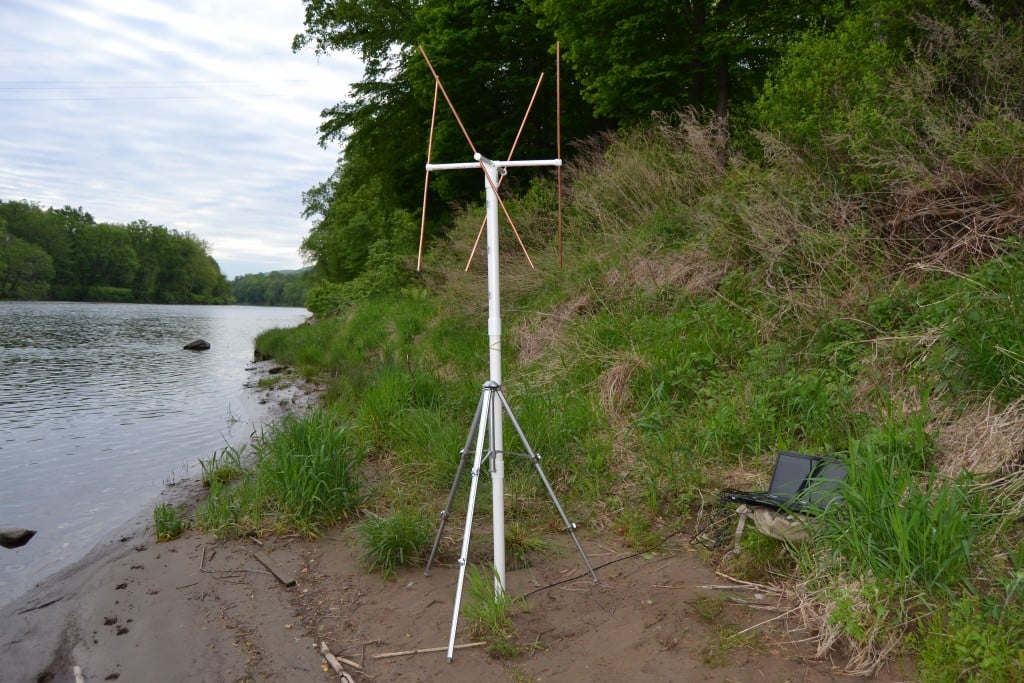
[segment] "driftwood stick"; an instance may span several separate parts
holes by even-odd
[[[254,557],[262,564],[284,585],[289,587],[296,585],[296,579],[275,563],[271,559],[266,553],[261,551],[254,554]]]
[[[357,670],[361,670],[362,666],[358,663],[352,660],[342,657],[338,657],[338,659],[342,664],[353,668]]]
[[[392,652],[373,655],[371,659],[381,659],[409,655],[446,651],[449,647],[445,646],[439,646],[441,647],[422,648],[410,650]],[[453,649],[462,649],[482,646],[487,644],[484,640],[478,642],[468,643],[459,645],[455,645]]]
[[[715,571],[715,574],[725,579],[747,587],[752,587],[765,592],[773,592],[772,588],[763,584],[760,584],[742,580],[736,578],[719,571]]]
[[[346,671],[335,655],[331,652],[325,641],[321,641],[320,646],[320,650],[322,655],[337,675],[348,683],[354,683],[353,679]]]

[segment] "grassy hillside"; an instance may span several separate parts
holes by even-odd
[[[794,547],[750,533],[738,559],[710,549],[706,557],[742,579],[785,584],[824,652],[844,657],[849,671],[870,673],[895,653],[914,653],[923,680],[1018,680],[1024,673],[1024,552],[1021,548],[1024,436],[1024,165],[1024,88],[1016,81],[954,93],[927,68],[942,63],[942,53],[893,79],[889,108],[876,108],[869,136],[829,139],[824,159],[758,130],[731,141],[722,127],[685,113],[630,133],[590,141],[578,149],[568,172],[563,268],[558,268],[554,186],[541,184],[508,205],[537,269],[529,268],[509,230],[502,239],[505,392],[563,503],[575,519],[646,549],[671,531],[704,529],[730,511],[717,498],[722,487],[764,487],[779,449],[835,455],[848,461],[845,503],[813,521],[813,542]],[[364,508],[402,528],[427,526],[447,494],[487,370],[487,301],[482,254],[463,272],[482,215],[470,206],[446,243],[428,253],[422,273],[390,295],[352,296],[316,325],[268,332],[258,340],[259,349],[324,381],[329,392],[315,429],[343,430],[366,479],[359,484]],[[559,522],[528,462],[513,461],[506,482],[511,557]],[[980,29],[974,39],[1010,61],[1020,58],[1020,40]],[[413,558],[432,539],[421,531],[400,557]],[[1001,66],[976,54],[975,74]],[[211,500],[223,507],[228,490],[215,485]],[[482,490],[476,502],[486,515],[490,492]]]

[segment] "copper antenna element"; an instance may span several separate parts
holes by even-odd
[[[477,154],[478,152],[459,116],[438,75],[421,44],[419,49],[428,67],[435,79],[435,83],[440,89],[454,117],[473,153]]]
[[[560,42],[556,40],[556,152],[557,158],[562,159],[561,146],[561,108],[560,103],[561,99],[560,94],[561,87],[560,70]],[[562,169],[560,165],[556,168],[557,180],[557,204],[558,248],[558,257],[559,269],[562,270]]]
[[[530,114],[544,77],[543,71],[539,77],[532,96],[518,131],[511,147],[507,160],[511,161],[527,121]],[[477,249],[480,240],[486,226],[486,215],[483,219],[464,271],[468,272]],[[504,181],[505,176],[501,175],[498,181],[498,189]],[[529,255],[526,254],[527,260],[530,261]]]
[[[421,225],[416,270],[420,273],[425,231],[426,213],[430,172],[429,169],[425,171],[425,177],[421,215]],[[435,80],[435,84],[430,129],[428,141],[427,162],[429,164],[432,157],[432,146],[434,134],[439,87],[439,82]]]
[[[477,150],[460,118],[437,73],[421,44],[419,49],[435,79],[435,85],[439,88],[475,157],[484,157]],[[516,238],[531,268],[535,268],[533,263],[504,203],[497,194],[497,189],[486,169],[484,161],[480,161],[480,168],[484,170],[487,181],[495,192],[495,197],[511,227]],[[428,173],[431,165],[428,161],[427,167]]]

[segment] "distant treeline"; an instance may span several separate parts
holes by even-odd
[[[310,273],[307,269],[295,271],[276,271],[269,273],[241,275],[231,280],[231,290],[237,304],[276,306],[292,306],[301,307],[305,306],[307,292],[310,285]]]
[[[138,220],[127,224],[97,223],[91,215],[80,208],[44,208],[27,201],[0,201],[0,299],[44,299],[195,304],[223,304],[232,302],[231,286],[210,254],[209,245],[194,235]]]

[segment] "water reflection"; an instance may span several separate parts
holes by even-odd
[[[302,309],[20,302],[0,302],[0,526],[36,528],[39,534],[23,549],[0,551],[0,605],[41,577],[78,558],[111,530],[153,504],[166,480],[197,473],[196,461],[225,445],[243,443],[265,418],[265,410],[245,388],[255,335],[273,326],[292,327],[308,314]],[[211,342],[210,351],[186,352],[181,346],[197,337]]]

